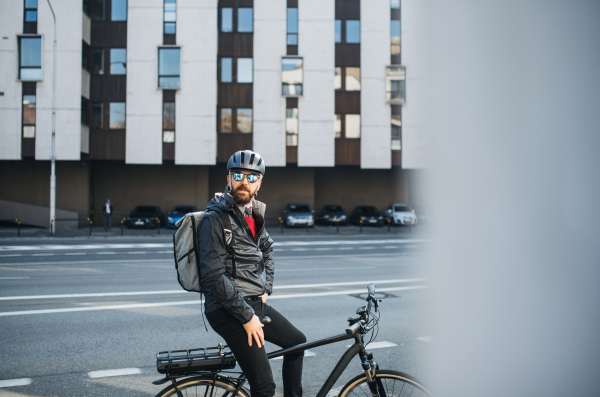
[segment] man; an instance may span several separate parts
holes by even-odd
[[[113,208],[110,199],[107,199],[106,203],[103,205],[104,225],[104,230],[106,231],[110,231],[111,229],[112,218]]]
[[[265,339],[283,348],[306,342],[306,337],[283,316],[265,303],[272,291],[274,272],[273,242],[264,228],[265,204],[254,199],[261,185],[265,170],[264,162],[258,153],[247,150],[235,152],[228,161],[227,187],[224,194],[216,194],[209,204],[199,228],[201,281],[205,297],[206,316],[211,327],[224,338],[248,380],[252,397],[272,397],[275,393],[275,383],[264,346]],[[304,353],[284,355],[283,372],[284,397],[300,397],[302,393],[301,379]],[[231,224],[231,232],[224,230],[223,216],[228,216]],[[267,315],[272,321],[263,325],[261,321]],[[227,247],[226,242],[230,237],[232,242]]]

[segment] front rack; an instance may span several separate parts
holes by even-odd
[[[236,361],[233,355],[227,346],[220,345],[216,347],[201,348],[182,350],[164,351],[157,353],[157,371],[168,376],[184,376],[196,373],[211,372],[218,372],[223,370],[232,369],[236,367]]]

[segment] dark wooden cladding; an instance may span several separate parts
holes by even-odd
[[[24,22],[23,29],[23,33],[28,34],[37,34],[37,22]]]
[[[289,109],[298,108],[298,98],[293,98],[289,97],[287,98],[286,99],[286,108]]]
[[[245,108],[253,108],[253,84],[249,83],[220,83],[218,86],[218,106],[228,108],[232,107]]]
[[[174,34],[163,34],[163,44],[166,45],[175,45],[176,43],[176,35]]]
[[[235,3],[237,7],[253,7],[253,0],[234,0],[234,4]]]
[[[174,160],[175,158],[175,144],[173,143],[167,143],[163,142],[162,153],[162,159],[165,160]]]
[[[217,162],[227,162],[229,158],[234,152],[247,149],[252,150],[253,146],[253,133],[247,133],[243,134],[237,133],[217,133],[218,140],[217,145]]]
[[[126,75],[111,75],[110,78],[110,95],[109,100],[119,102],[126,102]]]
[[[220,57],[253,57],[253,33],[219,33],[219,39],[218,52]]]
[[[35,157],[35,138],[22,138],[21,143],[21,157],[24,158],[31,157]]]
[[[163,102],[175,102],[175,97],[176,91],[174,90],[163,90]]]
[[[90,131],[90,159],[95,160],[125,160],[125,144],[126,146],[125,130],[114,130],[110,131]]]
[[[400,20],[400,9],[391,9],[391,20]]]
[[[297,164],[298,153],[298,149],[297,146],[287,146],[286,149],[286,163],[289,164]]]
[[[335,91],[335,114],[360,114],[361,103],[360,102],[360,91]]]
[[[298,46],[296,45],[287,45],[287,55],[298,55]]]
[[[396,65],[400,65],[401,63],[401,54],[396,54],[398,55],[391,55],[391,64]]]
[[[127,44],[127,22],[108,22],[108,26],[110,37],[110,47],[117,48],[126,48]]]
[[[91,75],[90,96],[90,100],[94,101],[109,100],[109,91],[108,86],[109,80],[106,76],[102,75]]]
[[[298,0],[287,0],[287,8],[297,8],[298,6]]]
[[[360,20],[360,0],[335,0],[335,20],[341,19],[352,20]]]
[[[36,95],[36,83],[34,82],[22,82],[22,94],[25,95]]]
[[[91,42],[94,47],[104,47],[108,46],[109,41],[108,40],[109,37],[106,32],[107,28],[105,21],[92,21],[91,30]]]
[[[356,139],[336,138],[335,143],[335,165],[360,165],[360,139]]]
[[[395,150],[393,151],[392,152],[392,166],[400,166],[402,165],[401,160],[401,150]]]
[[[335,66],[351,66],[360,67],[360,44],[347,44],[335,43]]]

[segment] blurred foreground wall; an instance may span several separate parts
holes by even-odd
[[[598,396],[600,388],[600,243],[599,239],[600,150],[600,1],[443,1],[427,0],[421,3],[422,53],[426,86],[427,131],[432,136],[434,169],[431,193],[435,203],[438,247],[433,259],[434,280],[432,317],[436,327],[432,378],[436,396]]]

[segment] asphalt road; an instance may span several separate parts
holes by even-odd
[[[0,241],[0,396],[154,396],[164,387],[150,384],[163,376],[156,372],[155,357],[157,351],[214,346],[222,339],[208,327],[208,333],[204,328],[198,294],[184,292],[177,283],[170,238],[155,238],[132,239],[16,239]],[[276,236],[276,259],[275,290],[268,303],[284,314],[311,340],[344,332],[346,321],[364,301],[367,283],[375,282],[382,300],[379,333],[370,348],[381,368],[394,369],[418,376],[423,374],[431,337],[422,305],[426,302],[428,281],[424,275],[422,255],[430,243],[422,237],[398,236],[309,236]],[[305,358],[304,381],[305,396],[315,396],[350,340],[310,350]],[[355,358],[333,389],[338,388],[362,370]],[[281,369],[282,360],[273,360],[272,364],[277,384],[277,395],[282,396]],[[269,351],[278,348],[268,344]]]

